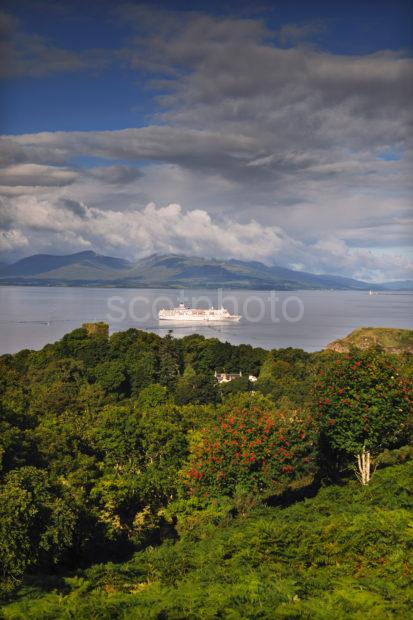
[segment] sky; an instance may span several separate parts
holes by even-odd
[[[413,3],[403,0],[346,2],[298,1],[188,1],[149,2],[3,0],[0,16],[1,47],[0,88],[0,261],[11,262],[35,253],[61,254],[89,250],[133,260],[155,252],[253,260],[319,273],[334,273],[373,281],[413,279],[412,152]]]

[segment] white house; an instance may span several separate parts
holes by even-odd
[[[242,372],[236,373],[229,373],[225,372],[219,373],[216,370],[214,374],[216,380],[219,384],[223,383],[227,383],[235,379],[238,379],[242,377]],[[254,383],[258,380],[256,376],[250,374],[248,377],[249,381]]]

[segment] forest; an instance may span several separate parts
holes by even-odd
[[[191,335],[178,339],[132,329],[109,336],[105,325],[89,325],[75,330],[40,350],[0,356],[0,617],[5,619],[106,618],[192,619],[201,618],[407,618],[413,595],[412,531],[413,475],[413,354],[406,352],[391,354],[376,345],[363,350],[306,352],[293,348],[268,350]],[[215,372],[239,373],[239,377],[227,383],[217,383]]]

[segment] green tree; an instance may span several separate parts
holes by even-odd
[[[32,434],[32,430],[36,423],[36,418],[28,413],[29,403],[27,384],[20,375],[13,367],[12,359],[7,359],[5,355],[0,361],[0,473],[31,462],[35,459],[36,451]]]
[[[218,393],[215,379],[213,374],[196,374],[192,368],[187,367],[184,373],[178,380],[175,391],[175,403],[179,405],[183,405],[191,403],[196,404],[216,403],[218,399]]]
[[[76,516],[56,488],[49,481],[46,472],[32,467],[23,467],[10,472],[5,479],[5,483],[0,489],[0,572],[3,589],[7,591],[16,585],[29,567],[33,568],[42,565],[45,569],[58,562],[64,553],[71,546],[76,523]]]
[[[131,389],[131,395],[136,396],[142,388],[146,387],[156,382],[158,374],[158,361],[156,353],[154,351],[138,350],[134,347],[128,351],[125,360],[126,372],[127,372]]]
[[[254,348],[250,345],[242,344],[237,347],[239,354],[239,370],[245,375],[251,374],[255,376],[258,376],[260,372],[261,366],[267,354],[266,350],[259,348]]]
[[[363,350],[353,349],[349,354],[338,354],[327,361],[317,378],[314,390],[315,406],[324,444],[324,456],[336,470],[356,461],[359,476],[363,484],[368,484],[371,476],[372,457],[386,448],[397,447],[407,439],[409,428],[412,404],[412,383],[400,375],[399,362],[396,358],[375,349]]]
[[[30,389],[30,411],[37,415],[60,415],[67,409],[76,410],[78,406],[78,394],[81,386],[87,383],[87,375],[84,362],[71,358],[50,358],[48,354],[47,360],[42,356],[34,358],[35,363],[30,369],[29,373]]]
[[[31,385],[30,404],[30,413],[39,416],[45,415],[47,416],[60,415],[69,410],[76,410],[78,405],[78,397],[79,387],[74,383],[65,383],[57,380],[55,383],[49,385],[35,382]]]
[[[102,475],[92,487],[91,496],[96,504],[96,513],[100,522],[105,525],[108,540],[118,540],[124,538],[136,544],[141,544],[147,537],[152,535],[159,524],[158,511],[176,496],[178,484],[178,473],[187,455],[187,442],[186,438],[187,422],[182,416],[178,408],[168,405],[158,405],[141,411],[119,406],[111,406],[105,407],[94,430],[94,441],[99,456]]]
[[[14,468],[29,464],[33,464],[37,458],[37,446],[35,442],[32,426],[33,420],[28,416],[21,415],[3,412],[0,409],[0,475]]]
[[[182,414],[180,408],[168,404],[143,413],[140,425],[143,451],[144,471],[143,489],[147,504],[158,508],[165,505],[176,496],[178,485],[178,473],[183,464],[188,452],[187,432],[188,426],[187,420]]]
[[[94,368],[93,373],[96,380],[104,389],[109,394],[114,394],[118,395],[127,391],[127,385],[125,368],[123,363],[118,360],[110,360],[99,364]]]
[[[139,414],[130,406],[125,406],[120,405],[106,405],[96,420],[93,430],[93,442],[101,458],[109,467],[120,471],[129,465],[135,469],[141,456],[140,439]]]
[[[111,540],[121,537],[127,536],[129,526],[140,505],[139,479],[141,475],[143,453],[141,440],[140,419],[140,414],[130,406],[116,405],[107,405],[100,413],[91,432],[91,439],[99,464],[101,475],[95,482],[91,491],[91,497],[95,506],[95,510],[98,520],[105,526],[107,538]]]
[[[150,351],[157,352],[161,343],[162,339],[156,334],[134,329],[130,329],[120,332],[116,332],[109,338],[109,354],[112,359],[125,359],[131,351],[137,352]]]
[[[297,406],[304,406],[309,399],[312,383],[312,367],[310,363],[309,354],[296,349],[288,348],[289,349],[274,350],[269,352],[262,365],[259,377],[259,379],[253,388],[271,397],[275,403],[286,397]]]
[[[109,350],[108,340],[106,336],[98,333],[89,335],[85,328],[79,328],[67,334],[57,343],[53,347],[53,354],[56,358],[57,356],[66,357],[73,357],[83,361],[87,367],[92,367],[108,358]]]
[[[160,384],[168,388],[169,390],[173,390],[183,365],[181,350],[179,345],[175,339],[169,334],[163,338],[159,350],[159,380]]]
[[[142,389],[137,399],[136,403],[137,409],[145,411],[154,409],[162,405],[167,403],[170,397],[169,397],[167,388],[158,384],[152,384]]]
[[[86,368],[84,362],[70,357],[64,357],[66,358],[53,359],[43,368],[33,371],[32,381],[39,382],[48,385],[58,382],[77,385],[81,384],[84,380],[86,376]]]

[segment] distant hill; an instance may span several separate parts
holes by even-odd
[[[344,338],[334,341],[327,346],[327,349],[333,350],[337,352],[347,352],[353,347],[364,349],[374,346],[379,346],[389,353],[413,353],[413,330],[390,328],[365,328],[363,327],[355,330]]]
[[[57,255],[39,254],[24,258],[11,265],[7,266],[3,264],[3,275],[6,270],[7,276],[14,276],[20,278],[35,276],[50,278],[78,279],[80,269],[87,273],[82,273],[83,277],[89,277],[87,271],[90,270],[92,276],[96,273],[109,272],[127,269],[131,265],[127,260],[100,255],[92,251],[84,251],[78,253],[61,256]]]
[[[172,254],[163,255],[154,254],[134,262],[98,254],[92,251],[85,251],[68,255],[58,255],[38,254],[22,259],[11,265],[0,264],[0,284],[105,286],[145,288],[216,288],[220,287],[262,290],[330,289],[349,290],[413,290],[413,281],[373,284],[336,275],[318,275],[277,266],[268,266],[256,261],[222,260]]]
[[[382,287],[386,290],[412,290],[413,288],[413,281],[409,280],[404,280],[400,281],[396,281],[385,283],[383,283]]]

